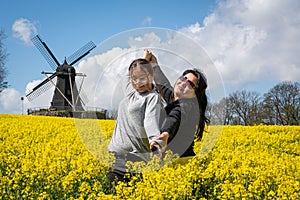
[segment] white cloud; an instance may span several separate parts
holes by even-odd
[[[21,113],[21,97],[20,93],[16,90],[12,88],[10,88],[3,90],[0,94],[0,105],[2,105],[2,112],[7,113]]]
[[[30,45],[32,44],[30,38],[31,40],[31,36],[36,34],[37,32],[37,28],[35,27],[35,23],[33,23],[29,20],[24,18],[19,18],[21,19],[16,20],[12,26],[13,36],[21,40],[26,44]]]
[[[87,105],[89,107],[93,107],[110,108],[113,96],[113,91],[117,89],[116,87],[121,78],[126,72],[127,67],[134,58],[131,54],[127,55],[128,49],[114,48],[104,53],[96,55],[91,57],[84,61],[80,62],[76,70],[77,72],[84,73],[86,77],[83,83],[83,90],[85,94],[87,94],[89,101]]]
[[[300,34],[300,2],[291,0],[286,1],[272,0],[255,0],[251,1],[245,0],[229,0],[227,1],[220,1],[215,11],[205,18],[202,27],[197,23],[182,29],[181,31],[191,37],[205,48],[220,72],[226,84],[230,85],[235,89],[242,89],[244,85],[261,80],[279,82],[284,80],[299,81],[300,73],[300,61],[298,58]]]
[[[149,17],[147,17],[143,20],[142,25],[146,26],[150,26],[152,22],[152,18],[148,16]]]
[[[129,46],[132,48],[143,47],[141,46],[148,47],[152,47],[161,45],[161,38],[153,32],[149,32],[151,33],[145,33],[147,34],[137,37],[129,37],[128,42]]]

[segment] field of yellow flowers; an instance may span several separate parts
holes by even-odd
[[[213,126],[208,128],[204,141],[196,142],[195,149],[198,155],[188,160],[178,160],[173,154],[167,154],[163,161],[154,160],[141,168],[152,168],[152,170],[144,170],[142,178],[133,178],[129,184],[120,184],[111,192],[107,179],[107,173],[111,158],[106,149],[115,124],[115,120],[95,120],[19,115],[0,114],[0,199],[300,199],[300,126],[229,126],[219,127]]]

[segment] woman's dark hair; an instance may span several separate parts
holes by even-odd
[[[198,102],[200,117],[197,129],[195,135],[196,140],[201,140],[203,135],[203,133],[205,126],[206,122],[207,124],[209,123],[209,119],[207,118],[205,114],[207,106],[207,99],[206,92],[207,84],[207,80],[203,73],[194,68],[195,69],[189,69],[184,71],[182,75],[186,75],[186,74],[190,73],[194,74],[197,78],[197,87],[195,90],[195,94]]]
[[[153,76],[153,69],[150,63],[145,59],[139,58],[140,59],[136,59],[133,61],[132,62],[129,67],[129,71],[131,75],[132,71],[132,70],[138,66],[140,66],[140,67],[144,72],[148,73]]]

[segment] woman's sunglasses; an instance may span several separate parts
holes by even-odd
[[[194,83],[188,79],[186,78],[188,77],[186,77],[182,75],[182,76],[179,77],[179,81],[180,80],[186,83],[189,89],[196,89],[196,87]]]

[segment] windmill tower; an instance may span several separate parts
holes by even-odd
[[[81,94],[82,85],[85,75],[81,73],[77,73],[73,65],[85,56],[90,53],[90,51],[96,47],[92,41],[88,43],[69,57],[65,59],[61,65],[46,44],[46,43],[42,41],[39,35],[37,35],[31,39],[33,43],[38,49],[55,72],[41,72],[47,77],[30,92],[26,96],[30,102],[35,98],[43,93],[47,90],[52,86],[55,86],[54,92],[49,110],[52,111],[60,111],[60,113],[71,113],[70,116],[72,116],[72,113],[84,111],[83,104],[85,104],[80,94]],[[82,81],[78,89],[75,79],[76,76],[82,76]]]

